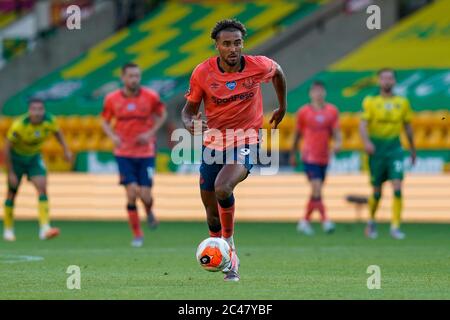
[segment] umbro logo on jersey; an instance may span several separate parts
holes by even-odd
[[[219,88],[220,86],[220,84],[214,82],[214,84],[213,82],[210,86],[210,88],[215,90]]]
[[[226,82],[226,85],[228,89],[233,90],[235,89],[237,85],[236,81],[228,81],[230,82]]]
[[[133,103],[131,103],[127,105],[127,110],[130,111],[134,111],[136,109],[136,105]]]

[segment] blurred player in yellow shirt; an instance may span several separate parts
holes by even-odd
[[[401,130],[405,130],[410,147],[412,161],[414,165],[416,157],[416,152],[413,139],[413,132],[410,123],[412,116],[412,111],[409,102],[406,98],[394,95],[393,90],[396,83],[395,72],[391,69],[386,68],[378,71],[380,94],[376,96],[369,96],[364,99],[361,120],[360,131],[365,150],[369,156],[369,166],[373,193],[369,200],[369,208],[370,216],[366,230],[366,236],[373,239],[378,236],[375,221],[375,216],[381,196],[383,182],[388,180],[392,182],[394,193],[392,208],[391,236],[396,239],[402,239],[406,236],[400,229],[401,216],[403,204],[402,197],[402,182],[404,173],[403,162],[403,151],[400,140]]]
[[[35,187],[38,193],[39,199],[39,223],[40,227],[39,238],[42,240],[49,239],[58,236],[60,232],[59,229],[50,227],[47,190],[46,168],[41,156],[41,152],[42,146],[47,138],[54,134],[64,150],[64,156],[67,161],[71,161],[72,155],[59,129],[55,118],[50,114],[46,112],[43,101],[38,99],[34,99],[29,102],[29,112],[14,121],[8,132],[5,147],[5,159],[7,174],[8,191],[4,207],[4,234],[3,236],[5,241],[15,241],[13,212],[14,208],[14,203],[21,180],[22,176],[25,174]]]

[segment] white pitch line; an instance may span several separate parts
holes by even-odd
[[[39,256],[21,255],[0,255],[0,263],[16,263],[25,262],[42,261],[45,259],[44,258]]]

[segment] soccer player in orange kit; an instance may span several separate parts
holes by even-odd
[[[143,244],[143,233],[141,229],[136,204],[138,197],[143,201],[146,211],[149,228],[154,228],[158,225],[152,210],[153,202],[151,191],[155,163],[156,147],[156,133],[164,122],[167,116],[165,105],[161,101],[159,95],[155,91],[140,86],[141,74],[139,66],[133,63],[127,63],[122,68],[122,80],[124,87],[108,94],[105,98],[102,115],[103,119],[103,128],[106,134],[111,138],[115,145],[114,153],[117,162],[120,175],[120,184],[125,186],[127,197],[127,209],[129,222],[134,237],[131,245],[140,248]],[[115,122],[114,128],[110,125],[113,118]]]
[[[232,264],[223,270],[225,281],[240,281],[238,269],[239,263],[233,238],[235,209],[233,191],[237,184],[246,179],[258,155],[260,141],[258,132],[263,122],[263,104],[260,84],[271,80],[277,94],[279,106],[274,112],[270,121],[272,128],[276,128],[283,118],[286,111],[286,80],[281,67],[274,61],[264,56],[242,55],[241,51],[243,47],[246,30],[243,24],[235,20],[226,19],[216,23],[211,33],[218,55],[208,59],[197,66],[191,76],[189,90],[185,96],[187,100],[182,112],[182,118],[184,125],[192,134],[196,133],[196,122],[201,120],[200,105],[203,99],[207,120],[202,122],[201,129],[204,133],[203,140],[203,155],[200,170],[200,180],[201,198],[206,211],[210,237],[222,237],[232,248]],[[206,154],[219,158],[227,157],[224,162],[218,161],[211,163],[205,159]],[[235,132],[240,130],[246,133],[229,139],[230,131]],[[216,139],[210,132],[223,133],[223,139]]]
[[[330,233],[334,231],[334,225],[328,218],[322,198],[322,189],[326,176],[326,172],[330,156],[330,142],[333,137],[334,139],[333,153],[338,153],[341,147],[341,135],[339,127],[339,116],[338,109],[333,105],[325,101],[326,92],[324,84],[318,80],[312,83],[309,91],[311,102],[301,107],[297,114],[297,124],[295,138],[292,149],[290,159],[291,165],[296,166],[296,154],[300,138],[304,138],[301,151],[301,156],[305,171],[311,186],[311,197],[308,202],[306,208],[305,217],[298,222],[297,230],[311,236],[314,232],[310,224],[311,215],[315,209],[320,212],[322,225],[324,231]]]

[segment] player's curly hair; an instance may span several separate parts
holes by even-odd
[[[211,37],[213,40],[217,40],[217,38],[220,32],[225,30],[228,31],[233,31],[237,30],[241,32],[242,36],[245,37],[247,33],[247,31],[245,27],[240,21],[233,19],[223,19],[225,20],[218,21],[214,27],[211,32]]]

